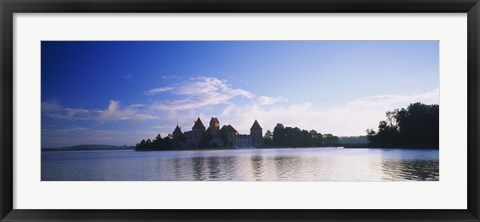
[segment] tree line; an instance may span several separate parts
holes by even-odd
[[[135,147],[135,150],[139,151],[150,150],[168,150],[172,149],[173,137],[170,133],[167,137],[162,138],[162,137],[159,133],[152,141],[149,137],[147,140],[143,139],[142,138],[141,142],[137,143]]]
[[[428,105],[420,103],[414,103],[409,105],[406,109],[404,108],[386,112],[386,120],[379,121],[378,130],[367,129],[367,137],[369,141],[373,146],[382,147],[391,147],[428,148],[439,148],[439,105]]]
[[[273,131],[267,130],[264,137],[264,147],[323,147],[335,147],[339,145],[339,138],[331,134],[322,134],[314,130],[303,130],[297,127],[286,127],[282,124],[278,123],[275,127]]]
[[[303,130],[297,127],[284,127],[283,124],[279,123],[275,126],[273,132],[268,129],[263,138],[263,146],[258,148],[269,148],[276,147],[280,148],[289,147],[293,148],[300,147],[335,147],[339,146],[339,138],[331,134],[321,134],[314,130],[306,131],[308,130]],[[158,150],[177,150],[182,148],[177,147],[178,143],[174,143],[172,134],[162,138],[162,137],[159,133],[154,139],[143,139],[135,145],[135,150],[139,151]],[[203,133],[199,142],[198,147],[191,147],[191,149],[220,148],[210,143],[213,137],[209,130],[207,130]],[[227,133],[220,129],[220,139],[222,140],[224,147],[230,147],[234,144],[229,144],[227,137]]]

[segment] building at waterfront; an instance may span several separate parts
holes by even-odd
[[[253,147],[252,144],[251,136],[246,134],[240,134],[238,135],[237,136],[237,147],[240,148],[248,148]]]
[[[244,148],[261,147],[263,144],[262,128],[256,119],[250,129],[250,135],[243,134],[239,134],[237,130],[231,125],[223,125],[220,129],[220,122],[217,117],[212,117],[207,130],[199,117],[194,123],[191,131],[182,132],[181,128],[177,125],[172,134],[173,138],[172,145],[177,148],[207,147],[217,147],[240,148]]]
[[[253,147],[258,147],[263,145],[263,140],[262,129],[257,120],[255,120],[250,130],[251,143]]]

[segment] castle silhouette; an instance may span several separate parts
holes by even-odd
[[[219,119],[215,117],[211,118],[208,129],[204,125],[199,117],[198,117],[193,126],[191,131],[182,132],[181,128],[177,125],[172,134],[173,136],[173,147],[180,148],[190,148],[203,146],[214,147],[244,148],[251,147],[259,147],[263,145],[262,128],[256,119],[250,129],[250,134],[239,134],[237,130],[231,125],[223,125],[221,129]]]

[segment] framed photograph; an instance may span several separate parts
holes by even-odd
[[[479,19],[480,7],[477,0],[387,1],[232,1],[188,0],[116,1],[3,1],[1,5],[1,86],[1,221],[209,221],[213,220],[278,221],[316,220],[321,221],[479,221],[479,148],[478,131]]]

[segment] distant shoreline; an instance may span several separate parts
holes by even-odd
[[[104,145],[79,145],[75,146],[65,147],[47,148],[43,147],[41,149],[42,152],[46,152],[65,151],[86,151],[105,150],[135,150],[135,146],[122,146]]]

